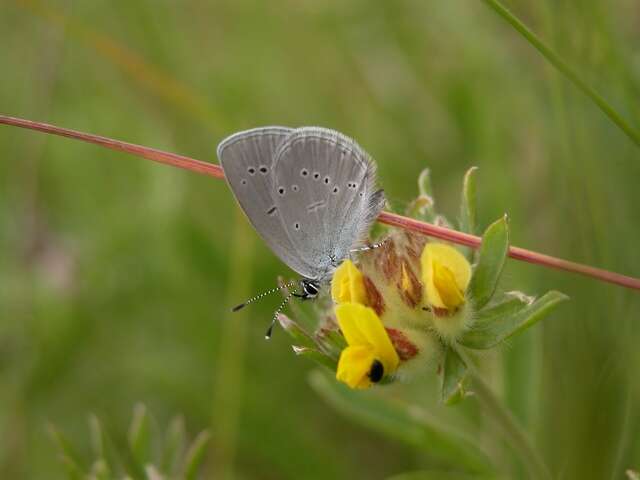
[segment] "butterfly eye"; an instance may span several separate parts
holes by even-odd
[[[319,179],[320,175],[318,172],[315,172],[313,175],[314,179],[317,179],[315,180]]]
[[[279,187],[278,192],[282,197],[285,193],[285,189],[283,187]]]
[[[256,171],[257,170],[253,167],[248,167],[248,169],[247,170],[250,175],[254,175]]]
[[[262,165],[264,166],[260,166],[259,171],[264,174],[266,174],[268,170],[266,166]]]
[[[309,173],[307,169],[302,169],[301,172],[301,176],[303,177],[307,177]]]
[[[328,176],[324,178],[324,182],[325,184],[329,184],[330,183],[330,179]]]

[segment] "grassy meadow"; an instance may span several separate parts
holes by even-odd
[[[0,9],[0,113],[37,120],[216,162],[216,143],[234,131],[265,125],[322,125],[352,135],[377,161],[380,181],[393,209],[401,213],[417,194],[417,175],[429,166],[438,209],[456,221],[462,178],[469,166],[478,166],[478,215],[482,227],[508,212],[513,245],[640,277],[640,147],[483,1],[300,1],[4,0]],[[201,478],[276,479],[389,478],[407,471],[458,472],[457,462],[434,454],[428,441],[340,408],[323,394],[315,364],[292,354],[289,338],[279,329],[269,343],[262,338],[278,299],[275,295],[232,316],[228,308],[251,295],[272,287],[278,275],[291,275],[251,229],[224,182],[82,143],[0,125],[0,479],[66,479],[60,451],[49,433],[51,424],[65,434],[84,462],[92,461],[88,418],[96,414],[117,447],[125,444],[134,405],[145,404],[150,415],[151,449],[174,416],[182,415],[190,439],[205,428],[211,435],[200,472]],[[571,297],[548,318],[481,359],[488,383],[528,434],[555,479],[626,479],[626,469],[640,470],[640,296],[634,291],[509,259],[500,288],[538,294],[555,288]],[[539,1],[510,0],[504,4],[549,45],[633,127],[640,127],[640,3],[630,0]],[[507,443],[491,429],[472,397],[452,408],[439,404],[436,375],[427,374],[414,382],[367,391],[370,398],[391,398],[439,423],[462,430],[500,465],[501,478],[524,478],[524,469]],[[477,478],[426,474],[409,478]]]

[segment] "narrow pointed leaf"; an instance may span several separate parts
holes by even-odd
[[[476,187],[476,179],[478,168],[474,166],[467,171],[464,177],[461,203],[460,222],[460,227],[461,231],[472,234],[476,234],[476,218],[477,214]]]
[[[104,459],[98,459],[93,463],[89,477],[92,480],[108,480],[112,478],[109,467]]]
[[[488,458],[473,439],[425,412],[393,400],[380,397],[373,392],[352,390],[320,371],[315,371],[310,374],[310,382],[315,391],[346,417],[382,434],[428,452],[429,456],[456,467],[470,471],[490,471],[492,467]]]
[[[464,381],[467,369],[466,365],[462,359],[454,349],[447,347],[445,352],[441,388],[441,398],[442,402],[448,405],[452,405],[460,401],[464,396]]]
[[[203,431],[198,435],[189,448],[187,452],[184,470],[184,480],[195,480],[197,477],[198,470],[204,459],[206,448],[211,436],[208,431]]]
[[[98,478],[109,478],[112,470],[116,468],[116,460],[110,439],[106,433],[98,417],[92,414],[89,418],[89,426],[92,449],[96,460],[93,466],[94,475]]]
[[[67,474],[67,478],[70,480],[84,480],[86,477],[80,466],[71,458],[65,454],[61,454],[61,458]]]
[[[142,467],[149,461],[151,436],[150,427],[150,419],[146,407],[142,404],[137,404],[134,408],[133,418],[130,427],[128,437],[129,444],[133,458],[138,465]]]
[[[176,416],[171,422],[168,427],[164,441],[162,454],[161,465],[162,470],[168,477],[173,478],[178,472],[180,465],[180,461],[185,450],[186,446],[186,431],[183,416]]]
[[[50,436],[56,444],[61,452],[61,457],[66,469],[69,478],[84,478],[84,470],[83,463],[74,448],[64,434],[58,430],[55,426],[49,424],[48,428]]]
[[[469,289],[476,309],[480,309],[489,302],[495,291],[507,256],[509,244],[508,226],[507,217],[505,216],[489,226],[485,232],[482,239],[482,243],[479,251],[477,264],[475,268]]]
[[[556,291],[550,291],[530,304],[522,303],[518,306],[514,304],[515,300],[497,306],[482,313],[485,318],[479,317],[477,326],[464,334],[458,342],[467,347],[477,349],[486,349],[494,347],[513,335],[528,328],[545,317],[560,303],[569,299],[566,295]]]

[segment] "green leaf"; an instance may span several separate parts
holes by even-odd
[[[108,436],[104,430],[97,416],[93,415],[89,415],[89,426],[91,443],[95,458],[96,459],[92,467],[92,472],[96,478],[109,478],[112,469],[110,465],[113,461],[113,456],[112,445]]]
[[[176,416],[170,423],[165,436],[162,453],[161,464],[162,471],[172,478],[178,471],[183,453],[186,447],[186,432],[184,420],[183,416]]]
[[[189,448],[186,455],[184,471],[184,480],[195,480],[197,477],[198,470],[204,459],[207,445],[211,437],[210,433],[207,431],[203,431],[198,435]]]
[[[108,480],[112,478],[110,473],[110,469],[107,463],[104,459],[99,459],[94,461],[91,470],[89,477],[92,480]]]
[[[334,359],[323,353],[315,349],[311,348],[296,346],[292,346],[294,352],[297,356],[306,357],[319,364],[325,367],[334,372],[335,372],[337,367],[337,363]]]
[[[142,404],[137,404],[134,408],[134,412],[128,435],[129,444],[134,461],[142,468],[149,461],[151,436],[150,427],[150,419],[146,407]]]
[[[461,203],[460,224],[461,231],[472,234],[476,234],[476,219],[477,213],[476,204],[476,175],[479,168],[474,166],[467,171],[464,177]]]
[[[49,425],[48,428],[50,436],[57,445],[61,452],[61,457],[66,469],[67,473],[69,479],[82,479],[85,477],[83,463],[73,447],[66,437],[53,425]]]
[[[466,365],[455,350],[448,346],[445,352],[442,378],[441,389],[441,401],[447,405],[452,405],[458,402],[464,398],[464,381],[467,369]]]
[[[79,465],[71,458],[64,454],[62,454],[61,459],[65,467],[66,472],[68,480],[84,480],[86,477]]]
[[[489,226],[483,235],[482,244],[479,251],[478,260],[473,273],[470,288],[470,292],[473,299],[475,308],[479,310],[488,303],[495,291],[507,256],[509,246],[508,223],[506,215]]]
[[[424,411],[397,401],[380,397],[370,390],[364,391],[352,390],[320,371],[315,371],[310,374],[310,384],[318,394],[347,418],[392,438],[428,452],[430,456],[447,462],[451,465],[471,471],[491,471],[490,461],[475,440],[458,431]]]
[[[556,291],[551,291],[531,303],[527,303],[520,299],[511,299],[478,313],[477,324],[462,336],[459,343],[467,347],[477,349],[486,349],[494,347],[510,337],[528,328],[546,316],[560,303],[569,299],[566,295]]]
[[[494,475],[478,474],[472,474],[460,472],[443,470],[422,470],[420,471],[416,471],[400,473],[387,478],[386,480],[492,480],[498,478]]]

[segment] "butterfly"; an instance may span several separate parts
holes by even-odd
[[[218,145],[217,154],[229,185],[240,206],[257,232],[271,249],[285,264],[302,277],[299,283],[302,293],[290,293],[276,311],[267,335],[269,339],[278,314],[292,295],[305,299],[315,298],[323,285],[329,282],[336,267],[354,251],[364,250],[378,246],[364,244],[368,231],[385,204],[384,192],[376,187],[376,166],[370,156],[352,139],[334,130],[318,127],[291,128],[276,126],[267,126],[239,132],[227,137]],[[277,291],[285,285],[260,294],[235,307],[235,311],[270,293]]]

